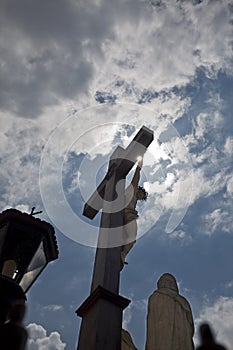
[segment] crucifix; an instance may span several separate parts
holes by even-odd
[[[78,316],[82,317],[82,321],[79,335],[78,350],[121,350],[121,339],[122,317],[123,311],[131,301],[119,295],[120,273],[122,269],[122,260],[121,258],[122,248],[125,244],[123,230],[124,230],[125,186],[125,178],[137,161],[138,157],[142,157],[153,140],[153,131],[143,126],[136,135],[126,149],[118,146],[113,153],[110,158],[108,170],[106,176],[85,204],[83,214],[90,219],[93,219],[100,210],[102,210],[101,220],[91,287],[91,292],[89,296],[78,309],[76,312]]]

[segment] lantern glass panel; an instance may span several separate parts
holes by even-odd
[[[42,241],[39,246],[28,267],[20,283],[20,285],[24,291],[28,290],[30,286],[47,264],[46,256],[44,250],[43,241]]]

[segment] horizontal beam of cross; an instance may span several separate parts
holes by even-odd
[[[109,179],[114,171],[120,172],[122,178],[125,178],[136,162],[139,156],[143,157],[144,153],[145,153],[147,148],[153,140],[153,131],[144,126],[143,126],[136,135],[129,145],[124,150],[122,147],[118,146],[112,155],[110,159],[108,171],[105,177],[91,196],[85,204],[84,206],[83,215],[91,219],[95,217],[99,210],[101,210],[103,206],[104,195],[106,183]]]

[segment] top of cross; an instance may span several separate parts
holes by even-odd
[[[144,126],[138,131],[138,132],[126,149],[119,146],[114,151],[111,156],[107,173],[105,177],[91,196],[85,204],[83,212],[83,215],[91,219],[95,217],[98,211],[102,209],[106,182],[111,178],[113,172],[118,171],[121,173],[121,177],[124,179],[137,161],[139,157],[143,157],[143,156],[151,142],[153,141],[153,131]]]

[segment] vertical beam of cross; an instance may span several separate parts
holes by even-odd
[[[102,208],[101,222],[94,266],[91,290],[91,294],[76,312],[82,319],[78,346],[78,350],[120,350],[121,346],[121,338],[122,316],[123,309],[127,306],[130,301],[120,296],[119,291],[121,264],[121,255],[122,245],[124,244],[123,235],[124,224],[123,219],[125,182],[125,178],[136,162],[138,156],[143,156],[147,148],[153,140],[153,131],[143,126],[126,149],[119,147],[115,150],[110,159],[108,171],[104,179],[86,203],[84,207],[83,215],[92,219]]]
[[[102,202],[102,213],[97,247],[92,280],[91,291],[93,291],[100,285],[110,291],[118,294],[119,290],[119,282],[121,266],[121,248],[123,240],[123,215],[124,201],[125,179],[124,174],[116,170],[119,162],[122,159],[124,151],[122,148],[118,147],[114,152],[111,157],[109,165],[109,178],[105,186],[104,195],[104,199]]]

